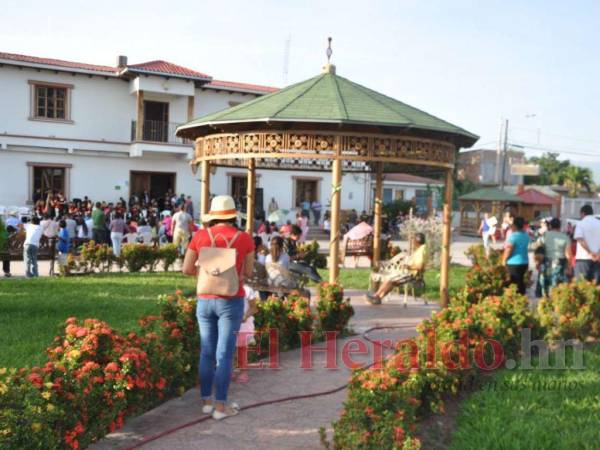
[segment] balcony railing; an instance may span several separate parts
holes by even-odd
[[[187,144],[191,142],[189,140],[180,138],[175,135],[176,128],[181,124],[162,121],[150,120],[144,120],[142,123],[141,140],[151,142],[156,142],[178,144]],[[131,141],[137,141],[137,121],[133,120],[131,127]]]

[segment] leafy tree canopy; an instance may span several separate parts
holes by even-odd
[[[569,190],[569,196],[576,197],[582,191],[592,192],[594,188],[593,174],[591,169],[574,165],[568,160],[558,160],[559,153],[548,152],[539,157],[534,157],[528,158],[528,162],[532,164],[537,164],[540,168],[540,172],[539,176],[526,176],[524,179],[525,184],[556,185],[567,187]]]

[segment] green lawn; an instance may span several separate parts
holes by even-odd
[[[62,278],[13,279],[0,281],[0,366],[16,367],[41,364],[44,360],[44,351],[51,342],[62,322],[69,316],[75,316],[81,319],[88,318],[96,318],[106,321],[114,328],[121,331],[127,331],[137,328],[137,319],[141,316],[157,312],[156,300],[158,295],[173,292],[177,289],[193,289],[194,280],[175,273],[142,273],[140,274],[112,274]]]
[[[474,394],[460,406],[457,429],[453,435],[450,449],[471,449],[598,449],[600,440],[600,429],[598,422],[600,415],[600,344],[587,348],[584,353],[584,370],[504,370],[497,373],[490,384],[482,386],[481,390]]]
[[[347,289],[355,289],[366,290],[369,286],[370,269],[366,268],[359,268],[355,269],[341,269],[339,279],[342,286]],[[425,272],[425,280],[426,288],[424,294],[425,297],[431,300],[435,300],[439,299],[439,270],[430,269]],[[464,284],[464,279],[469,268],[457,265],[453,265],[450,272],[449,289],[451,294],[461,288]],[[327,280],[329,271],[326,269],[318,270],[325,281]]]
[[[136,329],[138,317],[157,312],[156,301],[158,295],[173,292],[177,289],[193,291],[195,280],[177,273],[162,273],[116,274],[112,273],[87,276],[26,279],[0,280],[0,367],[17,367],[43,364],[45,356],[44,351],[50,344],[66,317],[75,316],[80,319],[95,318],[106,321],[115,329],[122,332]],[[340,282],[345,288],[367,290],[370,269],[341,269]],[[439,299],[439,271],[427,271],[426,276],[426,296],[431,299]],[[451,290],[461,286],[467,268],[455,266],[451,272]],[[322,270],[322,277],[327,280],[327,270]]]

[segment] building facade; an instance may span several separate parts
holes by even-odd
[[[47,191],[60,191],[68,200],[87,197],[94,201],[114,202],[148,191],[153,198],[160,198],[168,191],[191,196],[195,205],[199,203],[200,189],[199,174],[193,174],[189,165],[193,151],[193,144],[175,136],[177,126],[194,118],[240,104],[277,90],[271,87],[212,79],[210,75],[164,61],[129,64],[126,57],[120,55],[114,67],[4,53],[0,53],[0,88],[3,100],[0,104],[0,207],[31,205],[36,198],[45,198]],[[304,171],[262,170],[257,172],[257,197],[259,209],[265,209],[273,197],[281,208],[292,210],[304,200],[317,200],[327,208],[331,191],[331,173]],[[344,174],[342,185],[342,209],[371,210],[372,190],[370,174]],[[231,194],[245,208],[246,172],[242,169],[215,167],[211,176],[211,194]],[[403,185],[389,180],[384,190],[386,196],[396,200],[401,190],[405,199],[420,198],[425,183]]]
[[[503,153],[497,150],[483,149],[475,149],[464,151],[459,153],[457,167],[457,175],[459,180],[468,180],[477,185],[485,185],[489,186],[501,184],[502,174]],[[523,151],[508,150],[506,156],[504,175],[504,185],[517,185],[523,183],[523,176],[519,175],[512,175],[512,168],[514,164],[525,164],[525,155]]]

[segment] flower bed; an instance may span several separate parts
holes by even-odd
[[[48,360],[44,366],[30,369],[0,369],[0,448],[75,448],[85,447],[94,440],[122,426],[125,417],[148,409],[166,397],[181,393],[195,384],[198,335],[194,313],[194,301],[185,299],[179,294],[160,298],[161,316],[148,316],[140,320],[141,332],[121,335],[112,330],[108,324],[94,319],[79,321],[73,317],[66,320],[64,328],[47,350]]]
[[[457,392],[462,385],[478,375],[480,370],[494,370],[519,352],[519,329],[530,328],[532,340],[543,336],[545,331],[536,314],[529,309],[527,298],[516,293],[514,289],[506,289],[508,282],[504,268],[497,266],[498,254],[492,254],[488,260],[478,248],[470,251],[475,266],[466,278],[463,290],[452,299],[448,308],[433,314],[432,318],[422,322],[417,329],[417,337],[412,341],[399,343],[392,357],[373,367],[356,371],[350,381],[348,398],[340,419],[334,423],[333,448],[344,449],[364,448],[411,449],[421,447],[416,435],[418,419],[426,413],[444,413],[443,396]],[[325,446],[332,445],[324,439]]]
[[[159,297],[160,315],[142,317],[139,321],[140,331],[122,335],[114,331],[107,323],[92,319],[80,321],[73,317],[67,319],[61,331],[47,351],[47,361],[44,366],[27,369],[0,369],[0,448],[38,449],[81,448],[122,426],[125,417],[145,411],[167,398],[182,394],[197,383],[197,365],[199,346],[199,337],[195,313],[196,299],[185,298],[179,290],[175,295]],[[330,331],[322,328],[332,323],[329,314],[344,323],[335,330],[345,330],[352,314],[348,312],[348,300],[344,300],[342,290],[327,284],[320,292],[317,307],[320,316],[314,317],[307,299],[292,295],[285,301],[272,299],[259,303],[260,309],[255,318],[258,331],[268,338],[268,328],[279,330],[280,348],[290,348],[300,345],[299,331]]]
[[[144,269],[153,272],[161,261],[163,270],[168,271],[173,265],[179,256],[178,248],[173,244],[168,244],[157,247],[143,244],[124,244],[120,256],[116,257],[110,247],[105,244],[98,244],[93,241],[89,241],[82,245],[79,257],[72,254],[68,255],[66,265],[60,267],[61,275],[84,274],[99,272],[109,272],[115,263],[121,271],[125,266],[130,273],[139,272]]]

